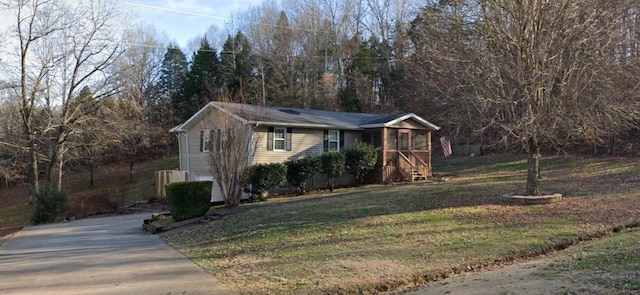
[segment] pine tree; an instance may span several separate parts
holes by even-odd
[[[188,70],[188,63],[185,55],[177,45],[175,44],[169,46],[163,60],[160,79],[157,87],[159,90],[160,94],[158,99],[153,107],[152,118],[152,122],[156,123],[171,119],[171,123],[175,124],[179,123],[176,117],[174,117],[175,111],[173,108],[179,101],[182,97],[182,87],[186,79],[186,75]]]
[[[235,37],[229,36],[223,46],[220,56],[221,61],[219,69],[222,80],[227,94],[232,101],[244,103],[253,102],[256,96],[254,89],[255,77],[253,73],[255,65],[251,46],[244,33],[238,32]]]
[[[210,101],[214,100],[220,96],[221,92],[221,83],[218,68],[220,62],[215,49],[211,47],[205,37],[202,41],[199,49],[194,54],[182,88],[182,94],[178,101],[174,101],[173,107],[178,120],[185,121]]]

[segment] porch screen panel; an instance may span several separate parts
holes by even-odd
[[[401,132],[400,135],[400,145],[399,149],[405,151],[409,150],[409,133],[405,132]]]
[[[412,135],[412,149],[415,150],[427,150],[428,147],[427,142],[427,133],[426,131],[418,130],[413,130]]]
[[[398,146],[398,133],[397,129],[388,129],[386,130],[387,134],[387,149],[390,150],[397,150]]]
[[[378,130],[372,133],[372,145],[377,149],[382,149],[382,133],[381,135],[382,130]]]

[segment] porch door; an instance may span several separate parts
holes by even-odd
[[[403,153],[404,155],[408,157],[409,156],[410,146],[410,131],[400,131],[399,136],[399,151]]]

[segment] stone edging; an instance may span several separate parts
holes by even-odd
[[[555,194],[544,195],[538,196],[530,196],[511,194],[504,194],[503,197],[508,198],[513,200],[517,203],[527,205],[542,204],[546,204],[558,202],[562,200],[562,194],[557,193]]]

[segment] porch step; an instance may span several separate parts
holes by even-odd
[[[424,175],[418,171],[413,169],[412,174],[413,181],[425,180],[427,179],[425,175]]]

